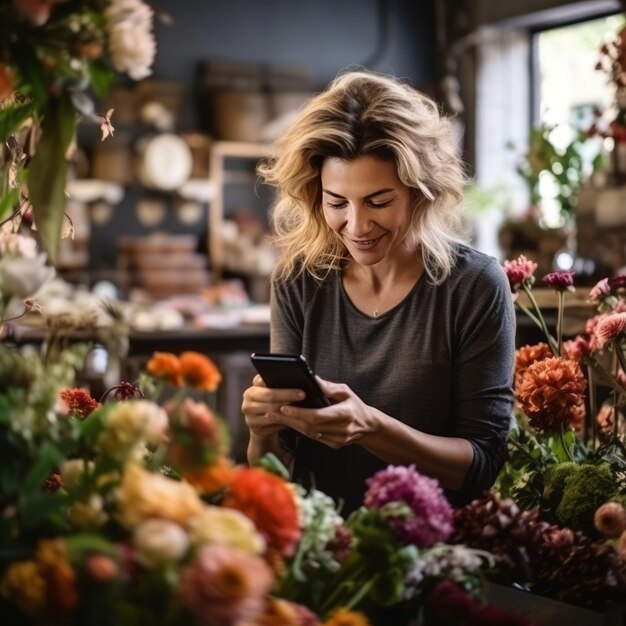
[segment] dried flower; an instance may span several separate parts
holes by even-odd
[[[560,270],[544,276],[543,280],[548,286],[560,291],[568,290],[573,291],[574,280],[575,272],[572,270]]]
[[[385,516],[391,526],[405,543],[414,543],[421,548],[427,548],[438,542],[447,540],[452,530],[452,509],[437,481],[417,472],[414,466],[391,466],[378,472],[366,482],[368,488],[364,497],[364,506],[371,509],[381,509],[390,503],[403,503],[407,505],[410,515],[392,513]]]
[[[618,538],[626,529],[626,511],[622,505],[616,502],[611,501],[604,504],[597,509],[594,515],[594,524],[596,529],[603,535],[610,538]]]
[[[233,508],[242,512],[253,521],[259,531],[266,539],[269,547],[278,551],[284,555],[292,554],[300,537],[300,530],[295,495],[290,485],[280,478],[259,468],[241,468],[237,473],[231,485],[230,491],[224,502],[224,506]]]
[[[528,367],[520,381],[516,396],[522,410],[528,418],[532,427],[541,431],[557,431],[570,424],[574,416],[573,409],[582,405],[584,400],[583,395],[586,385],[584,376],[577,363],[562,357],[552,357],[532,364]]]
[[[252,619],[263,610],[264,597],[269,591],[273,581],[271,570],[263,560],[246,552],[228,546],[210,545],[202,548],[193,563],[182,570],[179,588],[181,601],[202,626],[229,626],[245,619]]]

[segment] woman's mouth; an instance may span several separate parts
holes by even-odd
[[[372,249],[375,247],[382,237],[382,236],[376,238],[370,239],[357,239],[359,240],[351,239],[352,245],[357,249],[361,251],[367,251]]]

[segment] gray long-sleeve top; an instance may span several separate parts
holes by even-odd
[[[495,259],[466,246],[458,246],[456,265],[448,279],[441,285],[431,285],[425,272],[403,302],[378,318],[371,318],[355,308],[344,290],[339,272],[330,274],[322,284],[307,275],[273,287],[271,305],[271,349],[275,352],[303,354],[314,371],[324,379],[346,383],[364,402],[421,431],[435,435],[462,437],[471,443],[475,455],[461,490],[446,493],[453,504],[464,504],[492,485],[506,458],[506,442],[510,426],[513,397],[512,383],[515,353],[515,316],[508,280]],[[289,433],[284,439],[295,451],[294,480],[317,488],[345,503],[343,512],[348,513],[361,505],[366,479],[388,464],[355,444],[336,450],[305,437]]]

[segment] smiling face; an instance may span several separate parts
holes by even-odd
[[[323,214],[328,225],[342,240],[354,261],[360,265],[375,265],[383,261],[403,261],[414,253],[402,244],[410,228],[413,203],[411,189],[400,181],[394,163],[367,154],[350,161],[334,157],[326,159],[321,170]]]

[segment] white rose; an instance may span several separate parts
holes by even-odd
[[[189,538],[181,526],[171,521],[160,519],[150,519],[140,524],[134,531],[133,542],[136,549],[138,561],[147,568],[154,568],[165,563],[178,560],[184,555],[190,544]]]

